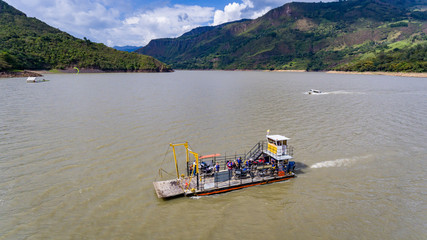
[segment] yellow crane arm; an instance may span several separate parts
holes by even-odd
[[[184,142],[186,143],[182,143],[174,144],[170,143],[171,148],[172,146],[173,152],[173,153],[175,164],[177,176],[177,178],[181,177],[179,175],[178,163],[176,157],[175,147],[178,146],[184,146],[186,150],[186,158],[187,164],[188,166],[189,159],[189,155],[188,142]]]

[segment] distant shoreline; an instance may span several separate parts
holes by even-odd
[[[111,71],[98,69],[92,68],[80,68],[77,72],[77,69],[73,68],[69,68],[65,69],[61,69],[43,70],[30,70],[33,72],[40,74],[59,73],[69,73],[74,74],[79,72],[80,73],[156,73],[169,72],[173,72],[173,70],[169,71],[165,71],[145,70],[117,70]]]
[[[427,78],[427,73],[407,72],[360,72],[342,71],[319,71],[322,72],[332,74],[351,74],[370,75],[382,75],[393,76],[408,77]],[[309,71],[301,70],[267,70],[265,71],[278,72],[307,72]]]
[[[391,76],[408,77],[427,78],[427,73],[406,72],[355,72],[337,71],[326,71],[326,73],[337,74],[352,74],[371,75],[386,75]]]
[[[35,71],[31,71],[25,70],[24,71],[8,72],[0,72],[0,78],[12,78],[29,77],[41,77],[42,75],[42,74]]]
[[[42,74],[57,74],[55,73],[64,74],[76,74],[77,70],[75,69],[70,68],[62,70],[60,69],[48,70],[22,70],[7,72],[0,72],[0,78],[11,78],[32,77],[40,77],[44,75]],[[79,73],[160,73],[173,72],[173,70],[169,71],[159,71],[161,72],[155,71],[146,70],[126,71],[106,71],[98,69],[84,68],[80,69],[79,68]]]
[[[75,74],[77,70],[73,69],[67,69],[65,70],[56,70],[52,71],[46,70],[26,70],[14,72],[0,72],[0,78],[8,78],[31,77],[40,77],[44,74],[62,73],[65,74]],[[321,72],[331,74],[349,74],[372,75],[382,75],[393,76],[406,77],[427,78],[427,73],[405,72],[362,72],[340,71],[319,71]],[[207,70],[199,69],[192,69],[188,70],[184,69],[177,69],[180,71],[255,71],[278,72],[310,72],[305,70],[244,70],[240,69],[230,70],[219,70],[211,69]],[[115,73],[128,72],[126,71],[104,71],[96,69],[81,69],[79,73]],[[152,71],[130,71],[127,73],[136,73],[145,72],[149,73]]]

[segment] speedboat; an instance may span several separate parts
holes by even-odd
[[[308,92],[308,94],[320,94],[323,93],[319,90],[314,89],[310,89]]]

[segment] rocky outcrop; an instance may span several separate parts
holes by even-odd
[[[26,71],[22,71],[6,72],[0,72],[0,78],[10,78],[27,77],[39,77],[44,76],[40,74],[35,72],[28,71],[24,70]]]

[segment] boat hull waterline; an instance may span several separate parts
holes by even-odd
[[[260,182],[249,183],[238,186],[228,187],[230,188],[218,189],[212,190],[207,192],[197,193],[198,196],[203,196],[217,194],[228,192],[245,188],[255,186],[273,183],[284,181],[288,180],[295,177],[295,175],[291,175],[293,176],[287,176],[282,178],[269,180],[265,180]]]

